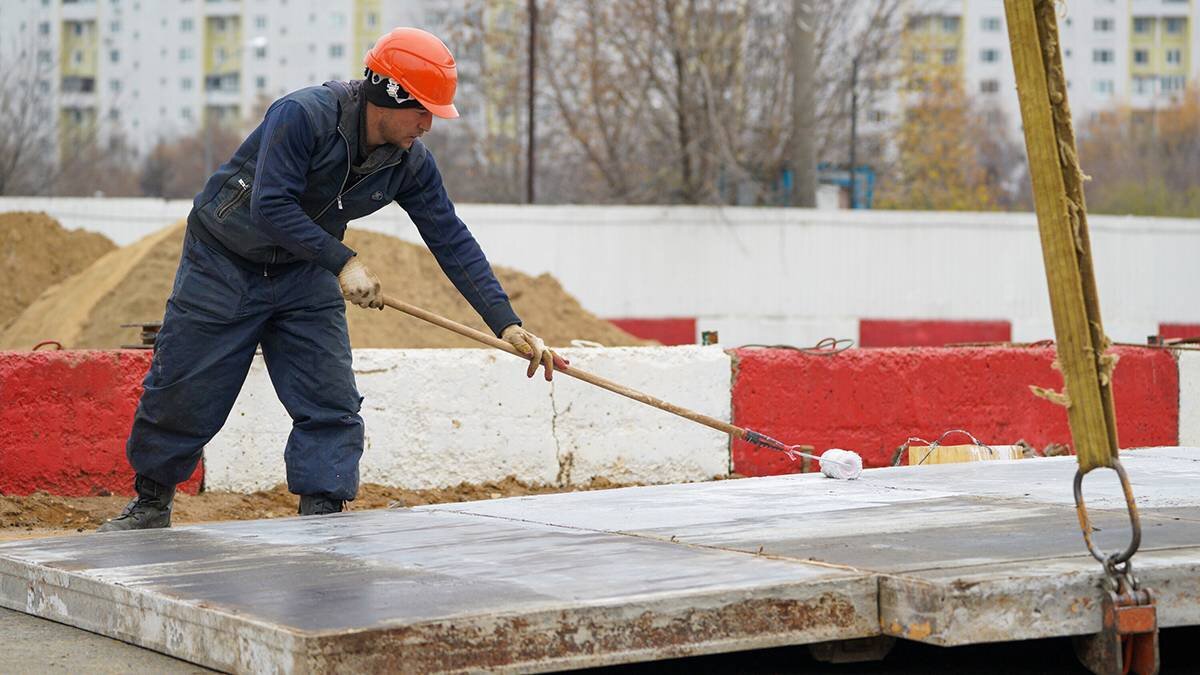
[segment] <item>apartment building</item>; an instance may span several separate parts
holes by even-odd
[[[1200,46],[1200,31],[1195,30],[1197,9],[1193,0],[1077,0],[1060,4],[1059,26],[1063,61],[1072,113],[1077,127],[1103,111],[1122,105],[1142,111],[1165,107],[1192,85],[1197,73],[1196,55]],[[966,90],[983,108],[1003,113],[1012,138],[1021,140],[1021,122],[1008,38],[1003,0],[965,0],[915,3],[909,25],[927,34],[941,32],[936,52],[923,56],[931,63],[959,65]],[[957,43],[960,53],[952,54]]]
[[[445,23],[448,3],[431,0],[5,0],[0,3],[0,62],[20,70],[20,76],[9,78],[6,86],[22,87],[42,103],[61,145],[77,133],[122,134],[140,154],[150,151],[159,141],[198,131],[207,122],[230,124],[242,129],[254,124],[270,101],[290,91],[328,80],[361,78],[363,56],[380,34],[395,26]]]

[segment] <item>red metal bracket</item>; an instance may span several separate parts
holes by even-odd
[[[1076,637],[1074,641],[1076,653],[1081,663],[1096,675],[1157,675],[1159,668],[1158,628],[1154,596],[1148,588],[1123,592],[1105,591],[1102,603],[1102,631],[1094,635]]]

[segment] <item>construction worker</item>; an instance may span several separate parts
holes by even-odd
[[[394,200],[406,211],[448,277],[494,333],[529,357],[528,377],[542,365],[546,381],[564,364],[537,337],[524,329],[474,237],[456,214],[433,158],[418,138],[430,130],[433,117],[455,118],[456,65],[450,50],[433,34],[414,28],[397,28],[380,38],[367,55],[364,80],[326,83],[296,91],[271,104],[262,122],[198,193],[189,216],[183,252],[127,445],[127,456],[135,472],[136,496],[120,515],[101,526],[100,531],[169,527],[176,485],[192,475],[207,443],[225,423],[260,344],[271,381],[294,423],[284,453],[289,491],[299,495],[300,515],[335,514],[357,495],[364,434],[345,315],[347,301],[365,308],[383,308],[380,281],[342,240],[348,221],[371,214]]]

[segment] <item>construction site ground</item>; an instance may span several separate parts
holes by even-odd
[[[795,666],[816,663],[784,647],[877,636],[900,637],[899,657],[867,666],[816,666],[812,672],[905,672],[907,658],[943,666],[989,653],[946,648],[1087,634],[1099,630],[1100,566],[1083,549],[1071,494],[1074,457],[869,470],[858,481],[838,481],[811,474],[362,511],[328,517],[193,525],[162,531],[13,541],[0,545],[0,603],[225,670],[344,668],[363,671],[516,668],[527,670],[594,667],[754,649],[769,673],[773,658]],[[1196,448],[1163,448],[1134,451],[1123,457],[1142,510],[1143,542],[1134,562],[1138,577],[1157,592],[1159,625],[1192,636],[1200,617],[1200,498],[1193,489],[1200,471]],[[1117,480],[1105,478],[1088,477],[1085,487],[1099,545],[1110,551],[1126,544],[1128,523]],[[1012,672],[1013,661],[996,662],[1000,651],[970,672]],[[1040,672],[1082,672],[1068,653],[1039,665],[1066,669]],[[1042,648],[1027,642],[1013,647],[1023,656]],[[1167,651],[1166,673],[1192,662],[1171,661]]]

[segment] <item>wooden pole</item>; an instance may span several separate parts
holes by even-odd
[[[1065,382],[1063,397],[1051,399],[1067,405],[1068,420],[1082,472],[1101,466],[1110,467],[1118,460],[1118,440],[1111,390],[1111,375],[1116,360],[1104,354],[1110,344],[1102,327],[1087,227],[1085,205],[1059,45],[1054,0],[1005,0],[1008,30],[1025,137],[1055,329],[1057,357]]]

